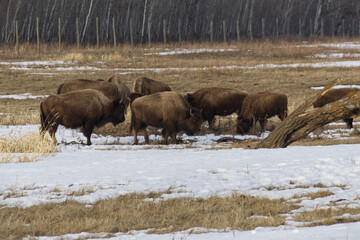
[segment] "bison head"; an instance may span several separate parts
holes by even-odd
[[[189,94],[189,93],[185,95],[185,98],[188,103],[192,106],[195,107],[196,103],[195,104],[195,99],[192,94]]]
[[[126,106],[124,102],[123,102],[121,98],[119,99],[121,100],[117,99],[113,101],[112,122],[114,126],[125,121],[125,117],[124,113],[126,109],[125,110]]]
[[[241,134],[245,134],[249,133],[250,129],[252,126],[252,121],[250,121],[240,118],[238,118],[237,121],[237,132]]]
[[[187,135],[192,135],[196,132],[200,131],[200,128],[203,121],[202,119],[201,112],[199,109],[195,108],[190,108],[189,116],[186,120],[185,118],[185,123],[184,130]]]

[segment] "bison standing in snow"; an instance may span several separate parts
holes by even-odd
[[[100,127],[110,122],[115,125],[124,121],[125,120],[124,113],[125,105],[122,101],[121,97],[109,98],[100,91],[92,89],[85,89],[57,95],[51,95],[41,101],[40,106],[40,115],[41,123],[40,132],[43,137],[47,130],[51,136],[54,143],[57,143],[55,136],[55,134],[59,125],[74,129],[77,128],[82,127],[82,131],[87,140],[87,145],[91,145],[91,141],[90,138],[95,126]]]
[[[122,98],[127,110],[127,106],[129,105],[129,100],[130,90],[120,79],[119,75],[113,75],[106,81],[101,79],[93,80],[81,79],[71,80],[66,82],[62,84],[58,87],[57,94],[62,94],[78,90],[87,89],[95,89],[100,91],[104,93],[107,97],[112,98]]]
[[[131,112],[132,112],[130,129],[133,133],[134,137],[134,143],[138,144],[137,134],[140,129],[143,131],[145,138],[145,142],[149,144],[149,138],[146,129],[147,126],[151,126],[161,128],[163,128],[164,141],[166,145],[168,137],[171,136],[173,143],[176,143],[176,132],[183,131],[190,136],[200,129],[202,121],[200,110],[191,107],[185,99],[184,97],[177,93],[173,92],[161,92],[145,96],[142,96],[138,93],[132,93],[130,97],[131,99]]]
[[[203,88],[196,91],[192,94],[187,94],[186,98],[190,105],[199,109],[201,109],[203,121],[208,121],[210,128],[213,128],[214,120],[215,115],[225,116],[234,113],[240,114],[241,113],[243,101],[248,94],[247,92],[235,90],[235,89],[215,87],[211,87],[209,88]]]
[[[162,82],[156,81],[143,76],[136,79],[133,84],[133,92],[137,92],[142,94],[145,95],[149,95],[154,93],[167,91],[171,91],[171,88],[166,84]]]
[[[281,93],[269,91],[265,91],[252,94],[250,94],[244,99],[243,104],[242,111],[237,120],[237,131],[240,133],[248,133],[251,127],[255,127],[256,121],[259,121],[261,128],[262,133],[265,127],[266,119],[276,115],[283,121],[287,116],[287,112],[288,110],[287,105],[288,103],[286,95]]]
[[[326,92],[318,99],[314,102],[313,106],[316,108],[320,108],[329,103],[334,102],[343,98],[352,93],[359,91],[360,89],[356,88],[339,88],[337,89],[331,89]],[[352,128],[353,124],[353,119],[351,118],[345,118],[344,121],[350,129]]]

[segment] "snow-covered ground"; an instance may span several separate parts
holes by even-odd
[[[224,149],[212,150],[217,146],[226,146],[226,143],[215,143],[221,136],[210,135],[189,137],[183,136],[185,144],[175,145],[145,145],[133,146],[132,136],[116,138],[92,135],[93,146],[85,146],[77,143],[86,140],[79,131],[60,128],[56,135],[60,144],[58,153],[53,156],[42,158],[35,162],[0,164],[0,196],[0,205],[25,207],[46,202],[59,202],[72,199],[90,204],[98,200],[133,192],[163,191],[171,187],[174,193],[162,195],[162,199],[184,196],[207,197],[215,195],[226,196],[235,192],[257,196],[289,199],[293,196],[327,189],[335,194],[313,200],[303,197],[299,211],[326,208],[333,202],[338,202],[339,206],[360,207],[360,144],[328,146],[294,146],[283,149],[260,149],[256,150],[236,149]],[[285,226],[274,228],[258,228],[253,231],[209,231],[209,233],[195,234],[184,232],[162,235],[150,235],[143,231],[133,232],[129,234],[118,233],[113,239],[272,239],[357,239],[360,233],[360,223],[342,224],[312,228],[301,228],[289,218]],[[25,126],[0,126],[0,136],[13,132],[27,132],[38,131],[38,125],[27,125]],[[89,194],[81,196],[71,196],[72,191],[88,190]],[[67,239],[76,239],[88,233],[61,236]],[[319,182],[326,185],[326,189],[315,187]],[[162,137],[152,135],[150,140],[159,139]],[[100,236],[90,234],[87,238]],[[59,237],[42,239],[61,239]],[[310,186],[305,188],[296,186]],[[235,138],[243,138],[236,135]]]

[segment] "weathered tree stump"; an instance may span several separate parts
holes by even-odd
[[[310,133],[316,129],[332,122],[348,118],[352,118],[360,114],[360,91],[351,94],[337,101],[326,105],[320,108],[313,108],[313,103],[330,89],[341,81],[343,79],[338,78],[305,102],[287,117],[280,126],[270,133],[268,137],[261,141],[257,146],[257,148],[283,148],[294,142],[304,138]]]

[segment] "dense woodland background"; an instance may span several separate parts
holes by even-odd
[[[99,42],[105,44],[114,42],[113,22],[115,26],[116,42],[120,43],[129,42],[133,39],[133,43],[147,43],[150,37],[151,42],[164,42],[164,19],[165,21],[165,33],[167,42],[179,41],[179,37],[184,41],[210,41],[212,28],[214,41],[224,41],[224,31],[225,33],[226,41],[247,38],[255,38],[285,36],[296,36],[300,35],[306,37],[311,35],[338,36],[348,35],[353,36],[360,36],[360,0],[354,0],[0,0],[0,43],[14,42],[16,37],[15,22],[18,21],[19,42],[37,42],[36,23],[36,18],[39,18],[39,36],[41,42],[54,42],[58,40],[59,28],[59,17],[61,22],[60,29],[62,42],[76,43],[76,19],[78,18],[79,43],[84,44],[97,43],[96,24],[96,18],[98,18]]]

